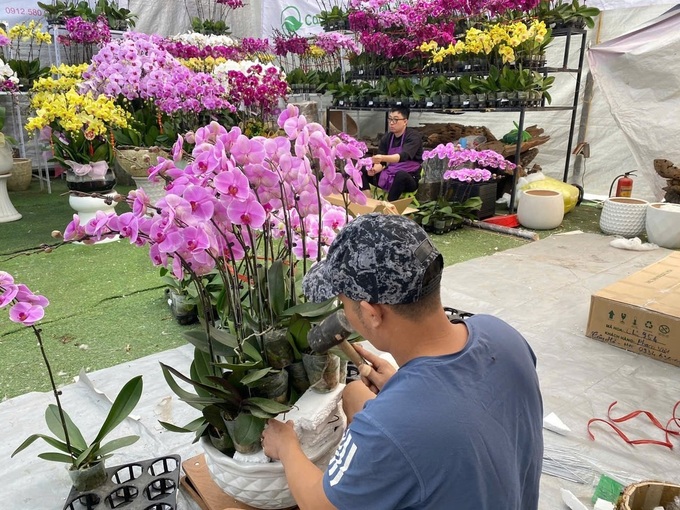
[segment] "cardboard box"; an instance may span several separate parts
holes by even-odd
[[[599,291],[592,295],[586,335],[594,339],[680,367],[680,253],[673,253],[667,257]]]
[[[398,214],[407,215],[414,213],[418,210],[409,206],[413,199],[410,197],[401,199],[391,202],[382,201],[367,197],[367,201],[365,205],[360,205],[349,201],[348,211],[354,216],[376,212],[377,213],[385,213],[387,208],[391,205],[395,208]],[[326,197],[331,204],[343,207],[345,206],[345,201],[342,195],[335,194]]]

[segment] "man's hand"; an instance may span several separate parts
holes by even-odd
[[[373,393],[378,394],[385,384],[396,372],[395,368],[387,361],[372,353],[357,344],[353,344],[360,355],[372,365],[372,370],[364,376],[362,375],[361,380]]]
[[[368,175],[371,176],[377,175],[379,173],[384,169],[383,165],[379,163],[377,163],[373,165],[373,167],[367,170]]]
[[[294,429],[294,422],[290,420],[284,423],[275,419],[269,419],[262,435],[262,446],[266,455],[273,460],[280,460],[285,449],[295,445],[299,446],[299,440]]]

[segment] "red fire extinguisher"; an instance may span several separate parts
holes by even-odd
[[[610,187],[609,196],[611,196],[612,189],[615,182],[617,184],[615,197],[631,197],[632,193],[633,185],[633,180],[630,176],[635,175],[635,171],[631,171],[620,175],[615,178]]]

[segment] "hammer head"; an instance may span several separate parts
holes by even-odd
[[[353,331],[346,318],[344,310],[340,309],[325,319],[319,324],[311,329],[308,334],[308,344],[313,351],[322,354],[346,340]]]

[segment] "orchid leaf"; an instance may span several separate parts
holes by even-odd
[[[95,438],[94,443],[98,443],[124,420],[128,417],[139,401],[142,393],[143,385],[142,376],[136,376],[125,384],[114,401],[101,429]]]
[[[268,413],[275,415],[286,412],[290,411],[291,406],[285,405],[270,399],[263,398],[259,397],[252,397],[243,401],[244,406],[247,405],[250,407],[253,406],[258,408]]]
[[[272,369],[271,367],[267,367],[256,371],[250,372],[241,379],[241,383],[247,386],[251,386],[252,388],[253,383],[257,382],[268,374]]]
[[[138,441],[140,437],[136,435],[131,435],[115,439],[103,445],[98,451],[98,456],[103,456],[108,454],[114,451],[131,445]]]
[[[66,438],[60,416],[58,405],[50,404],[46,410],[45,415],[45,421],[50,431],[59,439],[65,442]],[[70,444],[75,449],[81,451],[87,448],[87,444],[81,432],[71,419],[69,415],[64,410],[63,413]]]
[[[282,313],[285,307],[286,289],[283,265],[283,261],[279,259],[273,261],[267,272],[267,277],[268,303],[275,317],[279,317]]]
[[[182,433],[186,433],[195,432],[205,423],[205,419],[201,416],[185,425],[184,427],[180,427],[167,422],[161,421],[159,419],[159,423],[166,429],[172,432]]]
[[[234,421],[234,433],[233,438],[236,443],[244,445],[250,445],[260,441],[261,436],[264,429],[265,421],[250,414],[244,413],[240,413]]]
[[[74,460],[71,456],[64,454],[53,452],[46,452],[44,453],[38,454],[38,457],[44,460],[59,462],[68,464],[72,464]]]

